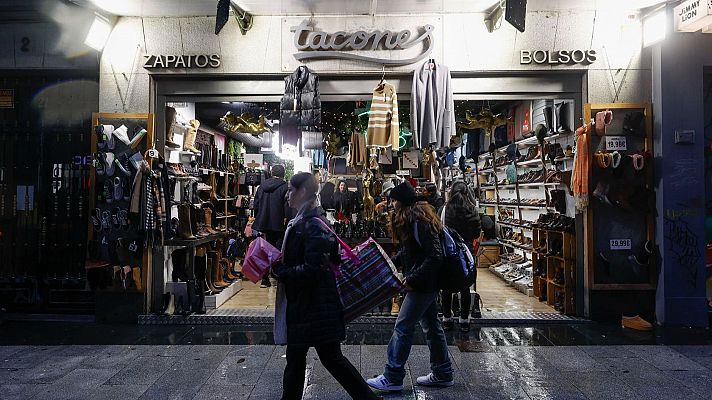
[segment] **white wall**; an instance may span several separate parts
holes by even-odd
[[[313,17],[318,29],[330,32],[337,30],[414,29],[427,23],[435,26],[433,57],[447,65],[455,72],[511,71],[551,71],[553,67],[538,65],[519,65],[520,49],[550,50],[596,49],[599,58],[593,65],[559,66],[555,69],[588,69],[587,89],[589,102],[651,101],[651,71],[649,53],[641,51],[641,26],[639,18],[622,13],[587,10],[570,11],[539,11],[527,13],[527,31],[521,34],[505,22],[493,34],[486,31],[483,14],[439,14],[408,16],[333,16]],[[100,64],[100,111],[147,112],[149,103],[149,72],[142,67],[144,54],[221,54],[222,65],[215,69],[183,69],[169,72],[180,74],[270,74],[285,75],[299,65],[292,55],[295,51],[289,26],[300,24],[302,17],[264,17],[254,18],[254,27],[243,37],[232,18],[219,35],[214,35],[214,17],[168,18],[123,18],[119,20],[103,53]],[[314,61],[306,64],[318,72],[342,72],[348,74],[380,70],[381,66],[342,61]],[[415,66],[406,66],[396,70],[411,71]]]

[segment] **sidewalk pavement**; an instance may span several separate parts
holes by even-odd
[[[269,345],[20,345],[0,346],[0,399],[93,399],[279,399],[281,392],[281,378],[285,362],[285,347]],[[454,387],[443,389],[420,388],[414,385],[415,378],[428,372],[428,346],[414,345],[409,364],[403,393],[386,395],[387,399],[659,399],[712,399],[712,346],[622,345],[600,346],[498,346],[482,341],[449,347],[457,381]],[[320,364],[312,349],[308,357],[307,382],[303,399],[348,399],[347,394]],[[344,353],[359,369],[365,378],[381,373],[386,359],[386,345],[343,345]]]

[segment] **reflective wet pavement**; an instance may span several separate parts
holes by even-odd
[[[269,326],[150,326],[68,323],[10,322],[0,326],[0,399],[278,399],[281,391],[281,376],[285,362],[284,347],[273,345]],[[518,327],[485,327],[472,330],[469,334],[449,333],[450,352],[456,372],[456,386],[445,389],[414,388],[415,377],[428,373],[428,353],[422,335],[418,336],[407,367],[406,388],[402,393],[386,395],[387,399],[604,399],[712,399],[712,333],[708,330],[667,328],[648,333],[626,331],[616,326],[594,324]],[[344,352],[366,378],[382,372],[390,327],[350,325]],[[348,399],[347,395],[322,366],[313,350],[309,355],[305,399]]]

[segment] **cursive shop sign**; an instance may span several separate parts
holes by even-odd
[[[393,66],[398,66],[412,64],[428,56],[432,52],[433,40],[432,33],[435,27],[431,25],[425,25],[420,32],[413,33],[409,30],[402,30],[398,32],[387,30],[382,31],[378,30],[367,32],[362,30],[350,33],[339,31],[331,33],[316,30],[304,20],[300,25],[291,27],[290,31],[295,33],[293,39],[295,47],[300,51],[293,55],[299,61],[322,59],[339,59],[354,60]],[[395,59],[374,57],[356,54],[355,51],[374,50],[404,50],[412,47],[420,43],[424,44],[421,53],[417,56],[405,59]]]
[[[549,65],[566,64],[590,64],[596,61],[597,57],[597,51],[592,49],[588,50],[582,50],[569,50],[551,51],[537,50],[533,51],[529,50],[520,50],[520,64],[545,64]]]
[[[211,55],[144,55],[145,61],[143,67],[147,69],[172,68],[219,68],[221,61],[219,55],[213,54]]]

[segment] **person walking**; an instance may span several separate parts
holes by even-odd
[[[428,203],[434,207],[437,213],[439,213],[443,206],[445,202],[438,192],[437,187],[434,183],[427,183],[425,187],[425,196]]]
[[[480,236],[481,227],[479,215],[474,201],[465,182],[457,181],[452,185],[449,198],[443,210],[443,221],[446,227],[455,231],[460,235],[474,256],[474,250],[473,241]],[[451,292],[442,291],[443,326],[446,331],[454,328],[453,311],[453,298],[459,297],[459,323],[461,332],[468,332],[470,328],[469,319],[470,308],[472,304],[472,296],[466,284],[459,292],[459,296]],[[479,295],[475,294],[475,302],[474,306],[477,310],[477,314],[481,315],[479,308]],[[476,274],[474,286],[476,291]]]
[[[431,373],[417,378],[417,384],[425,386],[450,386],[454,384],[452,367],[448,352],[446,338],[438,314],[437,300],[439,292],[438,288],[439,272],[443,262],[442,238],[443,226],[432,206],[425,202],[416,202],[416,193],[409,183],[403,182],[390,191],[390,199],[394,209],[390,223],[392,232],[401,244],[401,248],[394,260],[402,266],[405,278],[404,283],[407,291],[402,303],[388,347],[388,359],[383,374],[366,381],[370,387],[383,391],[399,391],[403,389],[403,380],[405,376],[405,365],[409,356],[416,324],[419,322],[426,337],[430,353],[430,361]]]
[[[283,378],[283,400],[301,399],[304,386],[307,352],[310,347],[314,347],[322,364],[346,390],[353,399],[366,400],[378,399],[352,364],[341,352],[340,342],[345,339],[345,324],[343,316],[343,309],[329,263],[340,263],[339,247],[335,237],[327,227],[328,221],[318,214],[316,203],[318,184],[312,174],[303,172],[293,176],[289,184],[288,201],[291,207],[298,210],[296,216],[288,224],[282,249],[282,260],[271,268],[280,285],[277,289],[286,291],[286,320],[275,314],[275,321],[286,321],[286,365]],[[275,331],[279,329],[276,324]]]
[[[285,166],[279,164],[272,166],[271,171],[272,177],[266,180],[259,185],[254,199],[255,219],[251,228],[263,234],[268,242],[277,248],[281,248],[281,246],[284,235],[287,217],[290,213],[289,207],[286,197],[288,187],[287,183],[284,179],[285,175]],[[263,278],[261,284],[261,288],[266,288],[271,286],[268,273]]]

